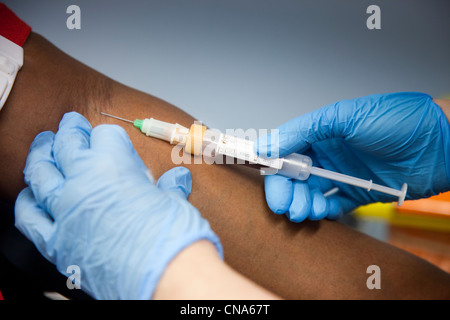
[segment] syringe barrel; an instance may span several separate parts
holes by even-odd
[[[267,166],[268,169],[274,169],[273,167],[269,167],[267,162],[253,154],[253,145],[244,139],[240,139],[235,137],[231,137],[233,139],[225,139],[226,137],[231,138],[228,136],[224,135],[218,130],[205,128],[201,136],[202,156],[211,159],[225,155],[233,157],[236,157],[242,160],[245,159],[251,163],[256,163],[261,165],[262,167]],[[310,157],[300,154],[294,153],[280,159],[282,168],[273,170],[277,174],[290,178],[298,180],[305,180],[309,178],[312,165],[312,161]],[[218,150],[219,145],[223,146],[224,143],[229,143],[230,149],[221,154]],[[272,170],[263,170],[266,172],[270,172]]]
[[[216,156],[215,152],[219,143],[220,139],[221,132],[219,130],[211,129],[206,129],[203,135],[202,146],[202,152],[203,156],[209,157],[212,158]]]
[[[295,153],[293,153],[283,158],[282,167],[278,170],[277,174],[290,178],[300,180],[305,180],[309,178],[312,165],[312,161],[310,157]]]

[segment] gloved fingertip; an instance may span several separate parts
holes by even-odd
[[[114,124],[100,124],[93,129],[96,131],[100,131],[98,132],[107,131],[107,133],[109,133],[116,134],[120,136],[124,136],[128,137],[128,135],[125,130],[121,126]]]
[[[291,205],[293,198],[293,185],[291,180],[285,177],[277,175],[266,175],[265,178],[265,194],[267,203],[272,212],[276,214],[284,214],[288,210]]]
[[[311,208],[311,200],[309,187],[307,183],[299,181],[296,181],[293,183],[294,187],[293,196],[293,200],[290,207],[287,213],[288,218],[293,222],[299,223],[305,220],[309,216]]]
[[[266,157],[267,157],[267,148],[268,150],[267,141],[269,140],[268,135],[261,135],[255,142],[253,148],[254,146],[254,150],[253,150],[257,156]]]
[[[335,220],[339,219],[344,215],[344,211],[340,203],[336,198],[332,197],[330,197],[328,203],[329,201],[329,207],[328,214],[326,218],[330,220]]]
[[[59,125],[59,129],[63,128],[65,126],[70,123],[78,123],[83,125],[87,125],[88,127],[92,128],[88,120],[78,112],[72,111],[73,112],[68,112],[64,114],[61,120]]]
[[[119,140],[126,143],[131,145],[131,141],[127,133],[121,126],[113,124],[100,124],[93,129],[91,136],[96,135],[102,138],[105,142],[111,140],[115,140],[115,141]]]
[[[292,201],[292,197],[288,195],[284,197],[278,199],[274,199],[271,197],[267,197],[267,194],[266,196],[266,200],[271,211],[276,214],[280,215],[283,214],[287,212],[290,206]]]
[[[127,133],[121,126],[112,124],[100,124],[93,129],[91,133],[90,140],[90,145],[91,149],[99,150],[103,152],[114,153],[119,150],[124,151],[128,151],[133,149],[132,143]]]
[[[295,206],[291,206],[287,212],[286,213],[286,214],[290,221],[297,223],[303,222],[308,216],[310,212],[311,208],[311,206],[309,202],[303,202],[302,204],[298,204]]]
[[[23,203],[21,202],[23,201],[31,196],[32,196],[31,188],[27,187],[20,191],[20,192],[17,197],[15,203],[17,207],[18,202],[19,203]]]
[[[162,175],[158,180],[157,185],[160,189],[170,191],[175,191],[181,195],[182,197],[187,198],[190,194],[192,190],[192,182],[191,173],[189,169],[179,166],[181,167],[176,167],[169,170]]]
[[[278,158],[279,156],[279,143],[278,130],[275,134],[271,133],[262,135],[255,141],[254,146],[254,152],[259,156],[263,158]]]
[[[312,190],[311,193],[311,212],[308,218],[311,220],[315,221],[320,220],[326,217],[328,213],[328,202],[326,197],[318,190]]]
[[[49,131],[44,131],[37,134],[32,143],[32,146],[40,143],[43,141],[45,141],[52,140],[55,134],[53,132]]]
[[[16,199],[14,210],[15,218],[15,227],[25,234],[31,240],[32,240],[29,229],[36,229],[36,226],[43,223],[44,224],[51,223],[51,219],[39,206],[30,187],[27,187],[21,191]]]
[[[286,209],[282,208],[271,208],[272,211],[276,214],[280,215],[285,213],[286,211]]]
[[[38,134],[33,141],[30,147],[29,151],[23,171],[26,179],[29,173],[29,172],[35,165],[43,160],[51,161],[53,160],[52,151],[52,147],[54,140],[55,134],[50,131],[45,131]]]
[[[42,132],[37,135],[36,136],[30,146],[29,152],[30,152],[35,149],[47,144],[51,145],[53,143],[55,134],[53,132],[49,131],[46,131]]]
[[[271,202],[273,203],[268,203],[268,205],[271,211],[276,214],[279,215],[286,213],[289,207],[289,205],[287,205],[284,203],[275,203]]]
[[[20,224],[24,215],[26,215],[31,211],[32,211],[33,207],[37,205],[37,203],[30,187],[27,187],[20,192],[16,199],[14,208],[15,218],[15,225]]]
[[[48,243],[54,232],[54,223],[50,216],[43,210],[39,206],[30,188],[28,187],[21,191],[17,197],[14,210],[15,220],[15,227],[26,237],[33,242],[41,254],[54,264],[55,262],[54,255],[51,254],[48,249]]]

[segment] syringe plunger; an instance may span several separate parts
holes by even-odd
[[[311,174],[332,180],[367,189],[368,191],[373,190],[392,195],[398,197],[398,205],[402,204],[406,196],[407,188],[407,183],[403,184],[401,190],[398,190],[373,183],[372,180],[366,180],[358,178],[312,166],[312,161],[310,157],[303,155],[294,153],[283,158],[283,163],[281,169],[276,173],[297,180],[307,180]]]

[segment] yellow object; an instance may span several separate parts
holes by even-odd
[[[197,124],[192,124],[190,128],[189,134],[186,141],[185,150],[187,152],[194,155],[198,155],[201,154],[202,148],[203,136],[207,128],[204,126]]]
[[[450,216],[446,215],[429,214],[419,213],[416,211],[407,211],[402,208],[401,210],[394,204],[388,204],[376,203],[357,208],[354,212],[355,213],[355,217],[363,219],[381,220],[389,223],[394,226],[399,226],[424,229],[446,232],[450,232]],[[415,201],[406,201],[402,207],[406,204]],[[427,198],[422,200],[428,200]]]

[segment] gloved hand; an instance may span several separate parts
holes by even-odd
[[[430,96],[420,93],[394,93],[368,96],[351,100],[340,101],[289,121],[279,127],[279,140],[268,136],[261,136],[255,144],[255,152],[264,157],[273,154],[283,157],[294,152],[305,154],[313,158],[313,165],[367,180],[399,190],[404,182],[408,184],[407,200],[432,196],[450,189],[450,129],[449,124],[442,110],[432,100]],[[317,220],[325,218],[336,219],[358,206],[374,202],[389,202],[396,201],[395,197],[374,191],[367,190],[313,176],[306,181],[296,181],[277,175],[265,176],[265,192],[268,205],[272,211],[278,214],[286,213],[289,219],[295,222],[300,222],[306,219]],[[339,187],[339,193],[325,198],[324,193],[334,187]]]
[[[30,185],[19,194],[15,205],[16,227],[35,244],[39,251],[64,274],[69,265],[79,265],[81,272],[81,288],[96,299],[150,299],[161,276],[167,265],[181,250],[200,239],[207,239],[213,242],[222,258],[222,248],[218,238],[197,210],[186,200],[191,191],[192,182],[188,168],[177,167],[165,173],[155,185],[148,170],[138,155],[124,130],[118,126],[102,125],[92,129],[88,121],[78,113],[73,112],[64,115],[56,135],[51,132],[43,132],[37,136],[31,146],[24,171],[26,184]]]

